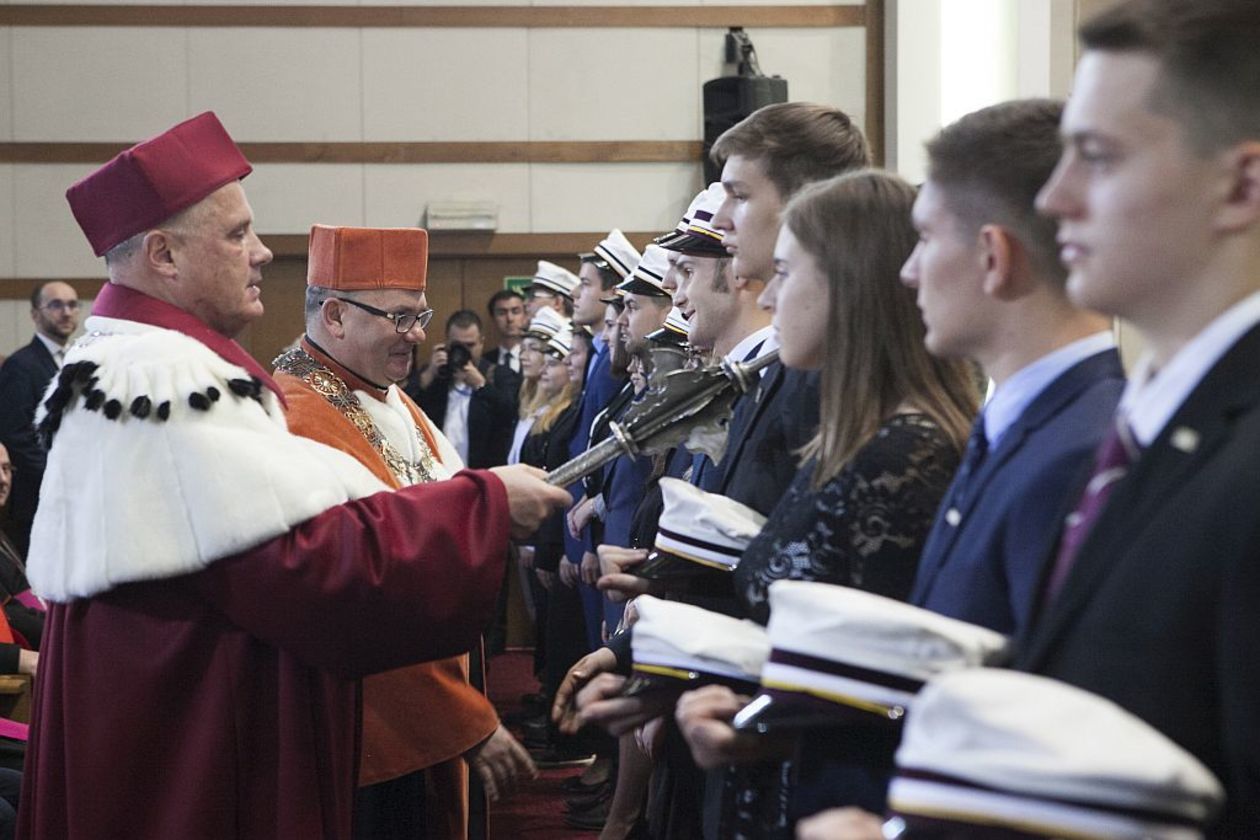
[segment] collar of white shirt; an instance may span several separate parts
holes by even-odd
[[[60,369],[62,365],[66,348],[36,331],[35,336],[48,350]]]
[[[736,344],[725,356],[725,360],[735,362],[743,362],[747,361],[746,357],[760,344],[757,355],[761,356],[779,347],[778,337],[773,327],[768,325],[753,332]]]
[[[1144,447],[1150,445],[1209,371],[1239,339],[1260,321],[1260,292],[1255,292],[1220,315],[1188,342],[1158,371],[1153,370],[1151,353],[1145,354],[1135,366],[1119,405],[1119,413],[1129,424],[1137,441]]]
[[[986,439],[990,449],[994,448],[1004,433],[1013,425],[1036,398],[1066,371],[1087,358],[1115,347],[1115,339],[1110,331],[1103,331],[1062,346],[1020,369],[996,389],[984,409]]]

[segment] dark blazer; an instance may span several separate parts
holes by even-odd
[[[1107,432],[1124,385],[1124,374],[1118,352],[1109,350],[1084,359],[1057,377],[1025,408],[971,478],[957,527],[946,519],[954,489],[952,485],[933,523],[922,555],[910,601],[917,606],[1011,635],[1021,632],[1027,624],[1041,579],[1046,545],[1056,542],[1065,513],[1078,501],[1077,476],[1092,463],[1093,454]]]
[[[35,432],[33,422],[36,410],[51,379],[56,375],[58,368],[52,355],[38,337],[33,337],[29,344],[13,353],[0,367],[0,441],[8,451],[15,471],[9,507],[9,533],[17,549],[24,555],[28,552],[30,529],[38,502],[40,485],[45,466],[46,453]]]
[[[768,516],[795,477],[799,464],[795,452],[809,441],[817,430],[819,413],[819,379],[817,373],[790,370],[775,362],[764,373],[758,392],[740,397],[734,409],[726,450],[718,467],[720,473],[712,490],[744,504]]]
[[[507,363],[500,359],[501,347],[496,347],[483,353],[483,359],[487,360],[495,365],[501,365],[507,367],[511,367]]]
[[[514,434],[521,377],[509,368],[482,358],[478,364],[478,368],[487,381],[486,385],[473,393],[470,401],[468,417],[468,467],[474,469],[504,465]],[[439,374],[427,389],[419,388],[418,373],[413,373],[405,390],[439,428],[444,422],[452,379]]]
[[[568,444],[579,413],[579,407],[575,401],[558,417],[548,431],[529,434],[521,446],[520,462],[550,470],[557,468],[568,460]],[[558,568],[559,559],[564,556],[565,511],[557,511],[542,523],[532,538],[523,542],[535,546],[535,567],[541,570],[555,572]]]
[[[1210,837],[1260,838],[1260,364],[1260,326],[1242,337],[1203,379],[1153,443],[1119,482],[1081,547],[1072,570],[1055,601],[1042,610],[1023,640],[1016,666],[1067,682],[1109,698],[1151,724],[1202,760],[1223,781],[1227,794],[1226,811]]]

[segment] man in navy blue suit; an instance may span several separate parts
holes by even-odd
[[[929,349],[936,355],[975,360],[994,382],[994,392],[978,418],[961,467],[938,513],[922,555],[911,602],[937,612],[1012,635],[1026,627],[1045,561],[1044,546],[1056,538],[1066,507],[1075,501],[1075,476],[1090,459],[1105,433],[1125,382],[1107,319],[1068,301],[1065,270],[1058,261],[1054,222],[1036,215],[1035,196],[1054,168],[1062,147],[1057,132],[1063,106],[1050,100],[1022,100],[982,109],[945,128],[928,144],[929,174],[913,209],[921,240],[903,269],[903,282],[917,291]]]
[[[13,496],[8,527],[10,537],[23,555],[27,552],[30,530],[39,498],[39,489],[45,466],[45,452],[35,433],[33,422],[37,407],[50,381],[59,369],[70,337],[78,327],[79,302],[74,288],[62,281],[44,281],[34,289],[31,296],[31,316],[36,332],[29,344],[14,352],[0,367],[0,441],[11,453],[14,467]]]

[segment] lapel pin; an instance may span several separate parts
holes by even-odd
[[[960,511],[956,508],[950,508],[945,515],[945,520],[950,526],[957,527],[961,520],[961,516]]]
[[[1190,454],[1196,451],[1200,442],[1200,434],[1196,430],[1182,426],[1175,429],[1170,436],[1170,442],[1173,447],[1185,453]]]

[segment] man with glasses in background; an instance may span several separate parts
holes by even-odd
[[[11,454],[14,470],[11,508],[6,526],[8,535],[23,556],[27,552],[31,525],[38,502],[40,485],[45,465],[45,452],[36,435],[33,424],[36,409],[50,381],[60,368],[69,338],[77,330],[79,321],[79,302],[74,288],[62,281],[45,281],[36,286],[31,295],[31,316],[36,332],[29,344],[13,353],[0,368],[0,441]]]
[[[410,373],[413,348],[424,340],[432,313],[426,298],[428,239],[426,230],[314,226],[311,234],[305,311],[306,333],[299,346],[279,356],[275,375],[289,406],[287,419],[290,431],[348,453],[393,488],[448,479],[464,465],[440,429],[396,386]],[[471,764],[491,797],[505,796],[517,779],[534,773],[528,754],[502,726],[489,700],[470,684],[467,653],[369,676],[363,680],[362,745],[354,818],[354,837],[468,837],[470,822],[468,768]],[[484,804],[472,810],[484,814]]]

